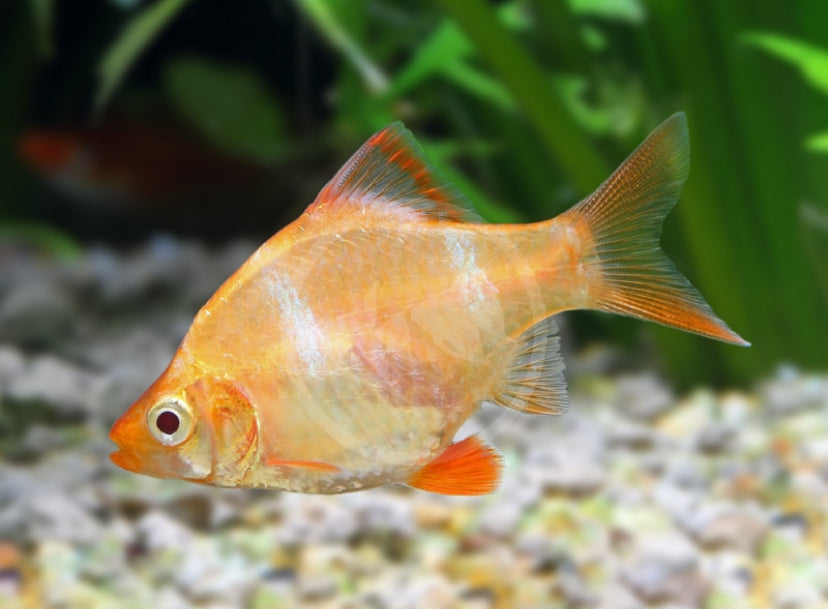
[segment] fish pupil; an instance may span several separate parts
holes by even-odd
[[[174,412],[168,411],[163,411],[158,416],[156,420],[156,426],[161,432],[168,435],[172,435],[179,429],[180,423],[179,417]]]

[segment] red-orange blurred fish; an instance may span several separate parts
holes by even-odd
[[[525,225],[489,225],[478,222],[461,194],[436,174],[410,133],[397,123],[374,135],[333,178],[301,217],[265,243],[216,293],[201,310],[167,370],[115,424],[110,435],[119,448],[111,460],[126,469],[153,476],[182,478],[217,486],[264,487],[332,494],[398,482],[445,494],[484,494],[498,486],[501,464],[497,453],[474,435],[452,444],[456,432],[483,400],[528,413],[559,413],[565,408],[566,394],[553,314],[569,309],[588,308],[638,317],[739,345],[748,344],[726,326],[658,248],[661,221],[676,202],[689,165],[686,119],[679,113],[660,126],[594,194],[554,220]]]
[[[180,205],[196,198],[204,199],[218,188],[226,190],[249,181],[260,181],[268,174],[263,167],[213,152],[210,148],[181,130],[163,123],[131,123],[125,122],[84,128],[28,131],[19,137],[18,150],[21,158],[63,192],[83,201],[146,208],[160,207],[168,211],[171,203]]]

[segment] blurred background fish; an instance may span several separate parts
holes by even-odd
[[[252,231],[263,221],[277,224],[286,220],[292,210],[283,198],[274,198],[273,193],[279,189],[299,195],[289,172],[273,167],[221,154],[206,142],[186,133],[182,128],[156,118],[153,123],[107,123],[83,128],[27,131],[18,141],[19,154],[29,167],[55,188],[71,211],[103,214],[126,221],[141,220],[145,226],[185,229],[206,234],[221,232],[226,235],[235,231]],[[228,201],[235,201],[232,212],[228,214]]]

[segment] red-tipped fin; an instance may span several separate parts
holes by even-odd
[[[363,212],[392,212],[411,219],[425,219],[462,222],[479,222],[480,218],[471,209],[471,204],[464,195],[439,174],[409,130],[399,122],[395,122],[371,137],[349,160],[320,192],[308,213],[315,214],[345,205]]]
[[[413,475],[407,482],[410,486],[431,492],[449,495],[481,495],[493,492],[498,486],[502,468],[499,452],[484,444],[477,436],[470,436],[448,447],[442,454]]]
[[[582,233],[587,250],[593,250],[583,262],[590,278],[591,306],[599,310],[636,317],[741,346],[750,345],[718,318],[702,296],[676,268],[658,246],[663,219],[675,205],[689,170],[689,142],[686,119],[682,112],[669,118],[656,129],[594,193],[564,214],[562,218]]]

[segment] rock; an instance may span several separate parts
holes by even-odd
[[[9,502],[0,513],[0,537],[32,543],[38,543],[48,540],[84,546],[94,544],[101,536],[102,528],[96,519],[73,498],[57,489],[47,487],[32,489],[28,494],[16,497],[14,501]]]
[[[640,373],[642,374],[621,376],[617,380],[617,389],[618,393],[616,398],[618,411],[624,415],[640,421],[652,421],[672,408],[675,402],[673,393],[657,376],[651,373]]]
[[[755,504],[739,504],[722,502],[704,505],[688,512],[681,523],[684,529],[702,546],[709,549],[725,547],[748,553],[756,551],[768,530],[768,519]]]
[[[685,539],[675,534],[663,534],[640,542],[634,558],[623,571],[623,580],[640,599],[648,603],[663,603],[670,602],[695,607],[701,607],[709,588],[709,582],[699,567],[697,553]]]
[[[641,602],[630,590],[619,583],[614,581],[610,581],[599,594],[600,598],[594,606],[598,609],[645,609]]]
[[[573,565],[565,565],[556,571],[556,587],[560,594],[567,602],[569,607],[592,607],[599,601],[594,591],[590,590],[588,584]]]
[[[175,565],[173,580],[183,593],[196,604],[214,603],[229,607],[245,606],[247,600],[253,593],[255,586],[264,570],[264,564],[257,568],[247,562],[241,554],[224,547],[221,539],[212,540],[204,537],[196,537],[184,550],[182,560]]]
[[[76,316],[75,303],[60,287],[49,281],[46,277],[37,276],[28,280],[16,284],[14,288],[0,297],[0,341],[6,341],[24,345],[43,346],[52,346],[66,331]]]
[[[685,489],[695,489],[700,492],[707,488],[710,482],[706,467],[707,463],[694,453],[681,451],[674,451],[663,455],[664,462],[663,480]]]
[[[360,532],[389,532],[407,537],[414,535],[416,531],[412,506],[410,500],[388,494],[353,494],[348,499],[351,508],[357,519],[357,526]]]
[[[19,350],[10,346],[0,345],[0,397],[4,394],[6,389],[11,382],[22,374],[26,366],[26,360]]]
[[[7,398],[15,403],[17,408],[25,408],[31,405],[45,405],[60,418],[70,420],[83,420],[100,409],[103,390],[107,383],[106,379],[50,355],[44,355],[31,360],[30,364],[15,378],[6,387]]]
[[[646,450],[653,446],[656,442],[658,437],[656,432],[652,428],[645,424],[637,421],[630,421],[622,419],[617,419],[612,421],[608,428],[608,442],[613,447],[621,447],[636,450]]]
[[[352,538],[359,530],[357,515],[348,510],[339,496],[305,495],[287,493],[280,496],[283,505],[281,507],[284,518],[278,532],[280,543],[291,545],[343,541]]]
[[[22,553],[16,544],[0,541],[0,606],[4,606],[5,600],[18,596],[22,588],[23,574],[23,564]]]
[[[804,375],[798,372],[795,368],[788,366],[782,366],[777,372],[776,378],[769,381],[760,386],[759,392],[765,407],[769,413],[778,416],[785,416],[808,409],[828,406],[828,379]]]
[[[60,429],[35,422],[25,430],[19,444],[8,451],[8,458],[15,460],[32,460],[44,454],[52,453],[59,449],[64,448],[73,443],[66,429]]]
[[[452,514],[452,509],[448,504],[437,500],[426,494],[420,494],[413,504],[413,514],[414,522],[417,528],[422,530],[444,528],[449,524]]]
[[[506,539],[510,538],[514,533],[524,513],[522,506],[511,502],[504,501],[493,504],[482,511],[479,522],[479,527],[482,532],[489,535]]]
[[[728,424],[717,422],[710,422],[702,427],[696,436],[695,444],[697,449],[702,452],[710,454],[714,454],[724,452],[730,448],[732,441],[736,434],[736,429]]]
[[[180,523],[184,524],[191,529],[204,531],[212,528],[213,521],[214,501],[209,488],[195,487],[175,496],[164,504],[164,512],[171,516]]]
[[[806,498],[815,505],[825,505],[828,500],[828,480],[818,472],[803,469],[790,474],[790,483],[792,491]]]
[[[344,546],[337,544],[322,544],[306,546],[301,553],[299,563],[297,589],[300,597],[306,601],[317,601],[333,596],[339,588],[339,583],[345,576],[346,567],[350,561],[350,554]]]
[[[135,527],[141,542],[150,554],[170,549],[178,554],[185,554],[188,548],[192,546],[194,538],[193,533],[176,519],[157,509],[151,509],[138,520]]]
[[[532,444],[528,449],[522,475],[524,482],[549,491],[556,491],[579,495],[595,492],[603,485],[607,474],[604,461],[605,451],[602,437],[595,433],[588,435],[582,432],[577,432],[564,437],[557,437],[554,442]]]
[[[165,587],[155,592],[153,603],[153,609],[192,609],[193,604],[186,596],[174,588],[170,587]]]
[[[401,589],[392,606],[396,609],[420,609],[425,607],[436,609],[452,609],[457,606],[457,591],[456,586],[443,576],[436,573],[413,578],[409,584]]]
[[[680,522],[695,512],[702,501],[704,497],[694,490],[686,488],[665,481],[661,481],[652,489],[652,499],[656,506],[665,513],[670,516],[673,522]]]

